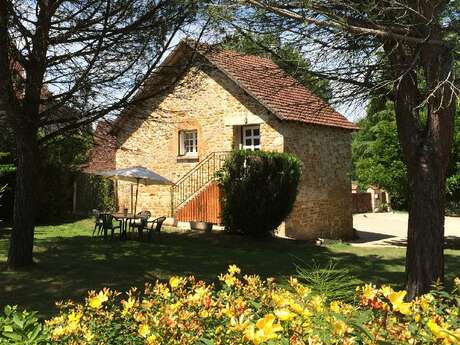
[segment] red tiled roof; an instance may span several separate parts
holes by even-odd
[[[209,61],[280,119],[350,129],[358,129],[358,127],[336,111],[328,104],[303,86],[274,63],[270,59],[251,55],[244,55],[234,51],[213,49],[199,49],[201,54],[206,57]]]

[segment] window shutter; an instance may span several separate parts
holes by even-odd
[[[185,151],[184,138],[184,131],[179,131],[179,154],[180,156],[185,155]]]

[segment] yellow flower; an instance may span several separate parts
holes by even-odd
[[[133,316],[134,320],[138,322],[142,322],[146,319],[143,313],[141,312],[136,312],[138,311],[134,312]]]
[[[73,311],[68,315],[68,323],[65,329],[67,334],[69,334],[73,333],[79,329],[80,320],[82,316],[82,312],[75,313],[77,312]]]
[[[229,318],[232,318],[234,315],[232,308],[231,309],[228,303],[227,303],[225,307],[221,309],[221,313]]]
[[[348,328],[345,322],[344,322],[340,320],[334,319],[331,321],[332,327],[332,331],[335,335],[339,336],[343,336],[346,332]]]
[[[264,318],[258,320],[255,326],[251,325],[245,330],[244,335],[247,340],[252,341],[254,345],[260,344],[269,340],[277,337],[277,333],[283,330],[280,324],[274,323],[275,319],[275,316],[271,314],[267,314]]]
[[[104,289],[104,291],[100,291],[97,295],[94,296],[89,299],[88,304],[91,308],[96,309],[98,309],[102,307],[103,303],[107,301],[108,299],[107,293]]]
[[[418,303],[422,310],[424,311],[428,311],[430,306],[430,302],[432,301],[432,295],[427,294],[422,296],[418,299]]]
[[[224,274],[226,275],[221,275],[217,278],[222,281],[228,286],[232,286],[236,284],[237,278],[232,274]]]
[[[380,290],[382,293],[384,297],[388,298],[394,291],[390,286],[383,285]]]
[[[320,338],[318,337],[320,336],[315,335],[313,336],[309,336],[308,341],[308,345],[321,345],[323,344]]]
[[[291,299],[287,292],[282,293],[274,292],[273,292],[271,296],[271,297],[273,301],[277,307],[284,307],[288,305]]]
[[[406,294],[406,291],[400,291],[398,292],[394,292],[390,294],[388,298],[392,304],[393,308],[393,310],[397,311],[404,315],[410,315],[411,313],[411,308],[412,304],[404,302],[404,298]]]
[[[249,321],[244,315],[240,315],[238,318],[234,317],[232,317],[230,321],[231,329],[235,331],[244,331],[249,325]],[[217,333],[217,328],[216,330],[216,335]]]
[[[78,324],[79,323],[82,316],[82,312],[77,312],[73,311],[68,315],[68,319],[69,323],[76,324]]]
[[[191,297],[190,295],[190,300],[195,302],[200,301],[206,296],[208,292],[206,288],[204,287],[198,287],[195,291],[195,292]]]
[[[307,308],[303,308],[305,309],[302,312],[302,316],[305,318],[309,318],[313,316],[315,314]]]
[[[324,301],[324,297],[316,295],[311,299],[311,303],[316,312],[321,312],[324,310],[323,305]]]
[[[94,339],[94,336],[91,331],[87,330],[84,334],[84,339],[89,342],[93,339]]]
[[[144,323],[145,324],[141,324],[138,329],[138,333],[141,337],[146,338],[150,333],[150,329],[149,325]]]
[[[276,309],[278,310],[274,310],[274,313],[279,320],[284,321],[290,321],[297,315],[286,309]]]
[[[61,337],[65,334],[65,330],[62,326],[58,326],[53,329],[52,334],[53,339],[57,339]]]
[[[362,289],[362,297],[367,300],[371,300],[375,298],[373,297],[376,297],[376,292],[377,294],[376,288],[374,285],[370,284],[365,284],[365,285]]]
[[[158,293],[163,299],[167,299],[171,296],[170,291],[170,290],[166,285],[160,284],[158,286]]]
[[[178,310],[182,307],[183,303],[182,301],[178,300],[178,301],[174,303],[169,306],[172,311],[175,312]]]
[[[200,311],[199,314],[200,318],[208,318],[210,315],[209,311],[204,309]]]
[[[431,319],[427,322],[427,325],[428,327],[435,337],[440,338],[442,337],[442,328],[437,324],[435,320]]]
[[[135,304],[135,300],[134,298],[130,296],[127,301],[123,300],[122,299],[121,303],[123,306],[122,315],[124,316],[128,314]]]
[[[292,287],[296,287],[299,283],[297,278],[290,277],[289,282],[289,283]]]
[[[439,326],[435,319],[430,319],[427,323],[427,325],[430,330],[435,337],[435,338],[439,339],[443,339],[442,345],[443,344],[449,345],[452,344],[456,345],[460,344],[460,329],[458,329],[453,332],[449,330],[449,326],[445,323],[440,323],[443,325]]]
[[[241,273],[241,269],[238,266],[234,265],[230,265],[228,269],[228,273],[232,275]]]
[[[454,280],[454,284],[455,284],[457,288],[460,288],[460,277],[456,277]]]
[[[184,283],[184,279],[176,276],[172,276],[169,280],[170,287],[174,289],[180,286]]]
[[[311,289],[309,287],[303,286],[303,285],[299,283],[297,286],[295,286],[296,291],[300,296],[301,297],[305,299],[307,297],[311,294]]]
[[[146,341],[146,345],[154,345],[159,344],[157,340],[157,337],[155,335],[151,335],[147,337]]]
[[[340,306],[339,302],[335,301],[332,301],[330,304],[330,310],[335,313],[339,313],[340,311]]]
[[[292,311],[298,314],[302,314],[304,310],[304,308],[300,305],[297,303],[293,302],[292,301],[289,305]]]

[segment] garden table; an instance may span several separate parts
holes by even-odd
[[[131,214],[115,213],[113,214],[112,214],[115,219],[121,222],[120,231],[120,239],[125,240],[127,239],[127,232],[128,228],[133,221],[143,218],[140,216]]]

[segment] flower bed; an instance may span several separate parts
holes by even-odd
[[[168,283],[146,284],[144,291],[133,289],[126,293],[121,293],[107,289],[97,292],[90,292],[85,305],[69,302],[59,303],[60,315],[46,321],[43,331],[54,344],[282,344],[460,344],[460,279],[455,279],[456,287],[452,293],[436,290],[411,302],[404,302],[405,291],[395,291],[386,285],[379,288],[369,284],[357,289],[356,302],[351,305],[340,301],[329,301],[325,297],[313,294],[310,289],[294,278],[290,279],[290,289],[281,288],[271,279],[263,280],[256,276],[242,276],[238,267],[232,265],[226,274],[220,275],[221,289],[198,280],[193,277],[171,277]]]

